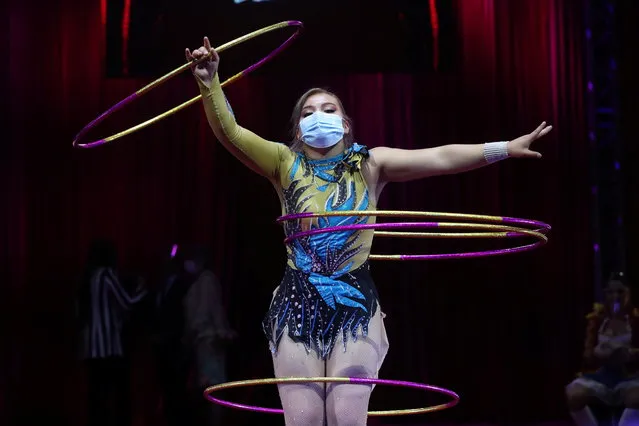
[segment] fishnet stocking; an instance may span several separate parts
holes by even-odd
[[[325,426],[325,385],[321,383],[312,383],[310,384],[290,384],[278,385],[279,394],[285,414],[284,414],[286,426]],[[279,344],[277,354],[273,356],[275,377],[316,377],[325,375],[325,363],[314,354],[308,354],[303,344],[293,342],[285,331]]]
[[[338,341],[330,357],[326,363],[326,370],[327,376],[336,377],[357,377],[376,378],[388,350],[388,342],[383,321],[383,315],[378,308],[376,315],[370,321],[368,334],[365,338],[360,336],[356,342],[349,340],[344,353],[342,338]],[[366,385],[336,384],[327,384],[326,412],[328,426],[366,426],[369,400],[373,387]]]
[[[356,342],[348,340],[346,353],[343,349],[343,340],[339,339],[329,359],[325,363],[314,354],[309,354],[303,345],[292,341],[285,331],[280,342],[277,353],[273,358],[275,377],[314,377],[319,376],[342,377],[359,377],[376,378],[388,350],[388,342],[383,321],[384,316],[378,308],[376,315],[371,319],[367,337],[360,336]],[[365,426],[367,419],[368,404],[372,390],[372,386],[339,384],[326,386],[320,383],[279,385],[278,389],[284,412],[286,426]]]

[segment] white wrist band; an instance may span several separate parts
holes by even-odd
[[[492,142],[484,144],[484,157],[487,163],[490,164],[506,159],[509,157],[507,148],[508,142]]]

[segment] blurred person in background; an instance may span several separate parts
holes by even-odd
[[[221,421],[220,407],[206,401],[201,393],[209,386],[226,381],[226,354],[228,343],[237,337],[235,331],[230,327],[223,303],[223,292],[220,282],[211,270],[209,252],[204,246],[191,246],[174,250],[156,297],[156,324],[154,339],[158,363],[158,371],[163,391],[163,403],[164,413],[169,426],[180,425],[219,425]]]
[[[88,378],[88,426],[127,426],[131,424],[130,371],[130,355],[127,347],[123,342],[123,329],[134,306],[142,300],[147,293],[140,280],[133,294],[129,293],[121,283],[117,267],[117,252],[114,244],[107,240],[95,240],[90,247],[77,299],[76,310],[79,328],[80,358],[86,362]]]
[[[623,407],[623,412],[618,426],[639,426],[639,350],[639,311],[632,306],[630,290],[623,280],[623,274],[611,277],[604,290],[605,302],[595,304],[594,310],[587,317],[587,326],[585,344],[583,373],[566,387],[566,393],[570,414],[577,426],[597,426],[598,424],[590,406],[594,404],[601,404],[611,407]]]

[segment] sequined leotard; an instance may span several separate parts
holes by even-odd
[[[378,297],[367,262],[373,235],[372,231],[345,231],[310,236],[292,241],[287,247],[288,260],[285,273],[263,322],[263,328],[274,353],[285,331],[291,339],[304,344],[309,351],[314,350],[323,360],[329,356],[340,335],[345,345],[350,338],[356,339],[359,333],[366,334],[369,322],[378,308]],[[208,121],[221,142],[247,166],[270,179],[273,183],[281,200],[283,214],[307,212],[359,210],[366,211],[375,210],[374,197],[370,194],[361,168],[368,157],[368,150],[363,146],[356,144],[339,156],[320,160],[310,160],[302,153],[292,151],[286,145],[268,141],[237,125],[216,76],[210,89],[200,85]],[[373,223],[374,217],[329,217],[288,222],[284,224],[285,235],[290,236],[302,230],[357,223]]]

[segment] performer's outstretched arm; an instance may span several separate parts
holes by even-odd
[[[204,38],[204,46],[191,53],[187,48],[186,55],[188,61],[196,60],[207,54],[211,53],[211,58],[202,62],[195,67],[194,71],[203,99],[204,107],[208,121],[216,137],[232,154],[255,172],[272,179],[276,179],[278,175],[278,168],[284,156],[292,154],[289,148],[282,144],[265,140],[254,133],[238,125],[223,92],[217,71],[219,62],[219,56],[212,48],[207,38]]]
[[[520,137],[509,142],[496,142],[485,144],[457,144],[417,150],[407,150],[383,147],[371,149],[371,155],[378,170],[380,182],[396,182],[413,180],[436,175],[454,174],[479,168],[494,162],[508,157],[531,158],[540,158],[542,154],[529,150],[530,145],[533,141],[546,135],[553,128],[544,122],[531,133]]]

